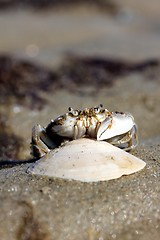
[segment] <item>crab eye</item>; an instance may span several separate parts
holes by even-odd
[[[69,112],[70,113],[74,116],[78,116],[79,114],[78,110],[72,110],[74,109],[70,107],[68,108]]]
[[[78,110],[75,110],[71,113],[75,116],[78,116],[79,114]]]
[[[100,112],[102,109],[103,105],[101,104],[100,103],[98,107],[94,107],[94,110],[95,114],[101,113]]]
[[[95,114],[98,114],[100,110],[99,107],[95,107],[94,110]]]

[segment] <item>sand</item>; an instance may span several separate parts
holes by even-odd
[[[111,239],[126,240],[148,240],[152,239],[158,240],[160,235],[160,138],[160,110],[159,105],[160,87],[160,65],[155,68],[149,68],[142,72],[131,72],[122,77],[118,77],[111,87],[105,86],[98,91],[93,88],[83,87],[75,91],[63,90],[58,90],[53,93],[41,93],[48,103],[40,110],[31,109],[13,102],[6,106],[1,104],[1,111],[7,118],[7,122],[15,134],[23,139],[23,146],[20,150],[18,160],[25,159],[31,159],[29,147],[32,126],[37,123],[46,126],[50,120],[65,112],[69,106],[76,108],[91,107],[103,103],[105,107],[112,111],[128,111],[132,113],[138,126],[139,132],[139,146],[130,153],[144,160],[148,165],[141,171],[129,176],[124,176],[119,179],[95,183],[84,183],[44,177],[33,176],[26,173],[30,163],[0,168],[0,238],[4,240],[65,240],[107,240]],[[128,61],[148,60],[159,57],[159,16],[149,11],[148,4],[146,10],[140,7],[140,12],[134,7],[127,10],[124,5],[122,9],[126,9],[127,16],[122,11],[115,17],[95,11],[88,13],[76,9],[77,15],[70,10],[66,12],[61,11],[60,15],[49,12],[42,13],[34,12],[29,10],[11,11],[1,14],[0,29],[5,22],[8,30],[4,32],[0,45],[0,51],[6,51],[10,53],[56,69],[63,57],[65,51],[71,50],[75,54],[86,55],[119,58],[123,58]],[[35,57],[28,55],[27,48],[31,43],[36,44],[40,50]],[[19,34],[20,28],[22,37],[16,41],[12,39]],[[68,30],[75,34],[68,34]]]

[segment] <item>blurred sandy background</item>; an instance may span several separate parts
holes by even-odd
[[[160,233],[160,211],[159,200],[160,196],[159,175],[159,161],[160,153],[159,149],[160,131],[160,110],[159,105],[160,95],[160,4],[158,0],[148,1],[110,0],[84,1],[50,1],[44,0],[24,1],[12,0],[6,1],[0,0],[0,145],[1,149],[0,158],[2,167],[0,173],[0,197],[1,201],[0,228],[0,238],[4,240],[27,240],[82,239],[97,240],[120,239],[124,240],[135,239],[148,240],[152,238],[158,240]],[[27,175],[26,171],[28,164],[13,166],[8,164],[4,165],[6,161],[31,159],[30,150],[31,127],[38,122],[45,127],[51,119],[66,112],[69,106],[76,108],[92,107],[97,105],[101,103],[111,111],[128,111],[133,114],[138,125],[139,131],[139,147],[131,153],[147,161],[147,166],[143,171],[131,176],[123,177],[118,180],[94,184],[84,184],[54,179],[43,178]]]

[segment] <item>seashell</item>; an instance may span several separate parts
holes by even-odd
[[[27,170],[27,172],[32,174],[39,175],[44,175],[50,177],[55,177],[59,178],[76,180],[84,182],[91,182],[104,181],[118,178],[124,175],[128,175],[136,172],[144,168],[146,164],[145,162],[138,158],[104,141],[99,141],[86,138],[79,139],[68,142],[63,146],[56,149],[52,150],[47,154],[39,160],[31,165]]]

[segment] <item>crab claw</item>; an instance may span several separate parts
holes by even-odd
[[[132,115],[129,113],[125,113],[113,112],[110,118],[105,119],[101,124],[98,130],[97,135],[97,140],[104,140],[112,138],[112,137],[127,133],[127,132],[131,130],[135,123],[134,124],[134,119]]]

